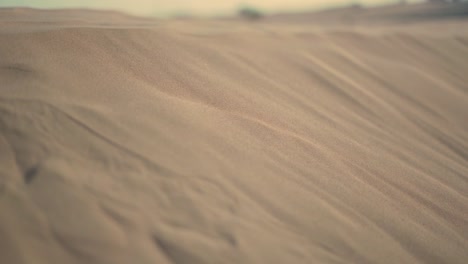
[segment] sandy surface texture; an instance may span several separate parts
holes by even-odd
[[[6,264],[86,263],[90,264],[279,263],[467,263],[468,257],[468,35],[468,22],[462,17],[425,19],[418,22],[401,22],[396,15],[390,27],[388,19],[380,26],[365,20],[357,26],[341,22],[340,28],[320,26],[314,20],[290,23],[281,18],[252,22],[229,20],[151,21],[108,12],[100,15],[93,11],[42,11],[26,9],[3,9],[0,13],[0,261]]]

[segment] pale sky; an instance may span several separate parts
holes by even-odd
[[[161,15],[170,14],[176,12],[184,12],[198,14],[215,14],[219,12],[226,13],[237,10],[240,6],[245,5],[252,6],[264,11],[299,10],[303,9],[320,8],[346,3],[379,4],[399,1],[397,0],[297,0],[0,0],[0,6],[23,6],[41,8],[81,8],[112,9],[123,11],[139,15]],[[411,0],[407,2],[415,2]]]

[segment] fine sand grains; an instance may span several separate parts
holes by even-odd
[[[13,264],[88,263],[389,263],[467,263],[468,252],[468,35],[463,32],[430,31],[423,24],[404,27],[315,28],[283,22],[247,24],[241,21],[168,21],[155,23],[135,21],[114,14],[105,26],[82,13],[82,20],[45,22],[46,17],[33,10],[22,10],[33,22],[3,18],[0,31],[0,262]],[[444,28],[443,21],[436,28]]]

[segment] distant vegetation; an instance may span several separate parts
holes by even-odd
[[[252,7],[243,7],[238,10],[238,15],[242,18],[249,20],[257,20],[263,17],[263,13],[258,10]]]
[[[426,0],[427,2],[434,3],[457,3],[468,2],[468,1],[464,0]]]

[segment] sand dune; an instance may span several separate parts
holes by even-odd
[[[129,17],[107,16],[111,28],[89,19],[83,10],[81,20],[50,23],[40,10],[23,10],[35,24],[14,19],[3,9],[0,32],[0,253],[2,263],[290,263],[467,263],[468,252],[468,34],[462,30],[427,30],[425,23],[406,27],[319,29],[312,24],[246,23],[239,21],[184,21],[144,22]],[[466,21],[456,21],[457,25],[466,26]]]

